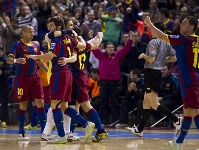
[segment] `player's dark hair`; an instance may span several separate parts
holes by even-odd
[[[56,16],[52,17],[48,19],[48,23],[53,22],[54,22],[54,23],[56,27],[61,26],[61,30],[64,30],[65,26],[63,19],[59,16]]]
[[[113,46],[115,45],[111,42],[107,42],[105,46],[106,49],[108,45],[113,45]]]
[[[79,36],[80,32],[80,28],[76,25],[74,25],[74,29],[73,29]]]
[[[192,16],[186,16],[188,17],[184,17],[189,20],[189,24],[194,26],[194,30],[193,28],[194,34],[198,28],[198,21],[196,17]]]
[[[66,17],[62,17],[62,18],[64,22],[65,26],[67,26],[68,22],[73,20],[69,19],[71,18]]]
[[[163,32],[167,31],[166,30],[166,26],[162,23],[164,22],[158,21],[153,24],[156,28],[157,28]]]
[[[92,71],[90,72],[93,72],[95,75],[97,73],[99,76],[99,72],[98,68],[94,68],[90,70]]]
[[[132,70],[133,74],[133,75],[137,75],[137,77],[141,78],[141,73],[139,69],[137,68],[133,68],[135,69],[130,70],[130,73]]]
[[[160,11],[159,12],[167,18],[169,18],[169,10],[166,8],[162,8],[158,10]]]

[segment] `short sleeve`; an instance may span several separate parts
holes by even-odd
[[[20,43],[15,43],[12,47],[8,55],[8,57],[13,57],[13,58],[17,57],[17,53],[18,54],[20,49],[19,44]]]
[[[179,45],[183,45],[187,46],[188,44],[188,37],[181,35],[167,35],[167,37],[170,43],[170,45],[174,46]]]
[[[148,45],[147,47],[147,51],[149,56],[156,56],[157,52],[157,46],[158,44],[154,41],[156,40],[151,40]]]
[[[168,56],[175,56],[176,54],[176,53],[172,46],[168,44],[167,43],[168,52]]]
[[[59,54],[60,48],[60,42],[62,41],[58,40],[60,39],[54,38],[51,43],[51,44],[50,48],[49,53],[53,53],[55,57],[56,56]]]

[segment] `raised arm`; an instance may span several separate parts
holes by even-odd
[[[160,40],[164,41],[168,43],[170,43],[166,34],[165,34],[154,26],[151,22],[150,18],[151,17],[147,16],[144,21],[144,22],[150,29],[153,35],[160,39]]]

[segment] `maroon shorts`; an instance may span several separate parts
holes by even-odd
[[[184,103],[184,108],[191,108],[198,109],[199,107],[199,85],[195,85],[197,86],[192,86],[186,87],[181,89],[183,101]]]
[[[14,84],[13,97],[14,100],[18,102],[22,102],[30,100],[39,99],[43,99],[44,97],[43,89],[41,81],[39,75],[27,76],[23,75],[21,76],[16,76]]]
[[[81,103],[89,100],[89,94],[88,96],[89,88],[89,80],[87,75],[80,75],[82,76],[74,77],[73,80],[73,90],[72,88],[74,97],[76,99],[78,103]]]
[[[72,85],[72,76],[71,71],[67,70],[59,70],[61,71],[56,71],[52,73],[50,80],[50,90],[51,100],[62,100],[64,102],[69,102],[71,101]]]
[[[50,101],[50,87],[49,86],[45,86],[44,88],[43,86],[44,97],[44,101],[45,103],[49,103]]]

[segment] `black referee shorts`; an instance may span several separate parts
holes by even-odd
[[[160,70],[146,69],[145,68],[144,79],[144,84],[146,93],[150,93],[152,91],[156,92],[157,93],[158,93],[160,88],[159,87],[160,82],[161,80],[162,74]]]

